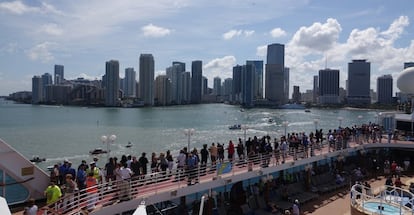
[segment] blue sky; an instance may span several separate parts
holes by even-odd
[[[187,71],[191,70],[191,60],[203,60],[203,75],[207,77],[211,86],[213,77],[219,76],[224,79],[232,76],[232,67],[237,64],[244,64],[246,60],[266,60],[266,45],[273,43],[281,43],[286,45],[285,65],[290,68],[290,86],[299,85],[302,92],[312,88],[313,76],[326,66],[341,70],[341,86],[344,87],[347,76],[347,63],[354,59],[366,59],[371,62],[371,88],[375,89],[376,77],[391,73],[396,81],[405,61],[414,61],[414,30],[413,26],[414,2],[398,0],[393,1],[385,0],[336,1],[328,0],[313,1],[309,0],[258,0],[254,1],[236,0],[219,1],[205,0],[104,0],[34,1],[0,1],[0,95],[7,95],[12,92],[31,89],[31,77],[48,72],[53,74],[53,64],[61,64],[65,65],[65,79],[83,77],[92,79],[99,78],[104,74],[105,62],[112,59],[119,60],[122,78],[126,67],[133,67],[138,71],[140,53],[150,53],[154,55],[156,74],[163,74],[172,61],[181,61],[186,63]]]

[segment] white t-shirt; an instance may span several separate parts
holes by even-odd
[[[127,168],[123,168],[123,166],[120,170],[120,172],[121,178],[125,180],[126,179],[130,179],[132,174],[132,173],[131,169]]]
[[[36,215],[38,210],[38,207],[35,205],[31,206],[29,209],[29,207],[25,209],[25,213],[23,214],[28,215]]]

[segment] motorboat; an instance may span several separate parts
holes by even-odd
[[[310,109],[305,109],[305,112],[311,112]]]
[[[240,130],[241,129],[241,125],[240,124],[237,124],[229,126],[229,129],[232,130]]]
[[[95,148],[95,149],[90,151],[89,153],[93,155],[102,154],[104,154],[108,152],[106,151],[101,148]]]
[[[133,146],[134,145],[130,142],[128,142],[128,144],[124,147],[129,148]]]
[[[41,158],[38,156],[33,156],[33,158],[29,160],[32,162],[37,163],[39,163],[47,160],[45,159],[47,158]]]

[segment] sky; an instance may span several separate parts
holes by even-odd
[[[322,68],[340,69],[340,86],[345,87],[348,63],[355,59],[367,59],[371,64],[371,88],[376,89],[376,78],[389,73],[394,77],[394,87],[399,74],[403,69],[403,62],[414,61],[414,28],[412,22],[414,18],[414,0],[351,0],[347,1],[337,0],[228,0],[224,1],[208,0],[87,0],[58,0],[0,1],[0,96],[23,90],[31,91],[31,79],[34,75],[53,74],[54,64],[62,64],[65,68],[65,79],[73,79],[81,77],[93,80],[100,79],[105,72],[105,62],[114,59],[120,61],[120,76],[123,77],[125,68],[133,66],[138,73],[139,67],[139,54],[150,53],[154,56],[156,75],[165,73],[165,69],[175,61],[185,62],[187,71],[191,71],[191,61],[196,60],[203,60],[203,75],[209,79],[209,87],[212,87],[213,78],[218,76],[223,80],[232,77],[232,66],[245,64],[246,60],[263,60],[266,65],[266,49],[268,44],[277,43],[285,44],[285,66],[290,68],[290,86],[299,85],[301,93],[313,87],[313,77]]]

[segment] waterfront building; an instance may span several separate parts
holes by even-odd
[[[414,62],[404,62],[404,69],[411,67],[414,67]]]
[[[261,60],[247,60],[246,63],[246,65],[253,65],[255,70],[254,77],[254,87],[253,85],[254,90],[253,91],[254,95],[254,99],[257,100],[263,99],[263,61]]]
[[[339,70],[335,70],[327,68],[328,69],[325,69],[319,70],[319,103],[322,104],[339,104]]]
[[[241,82],[242,80],[241,89],[241,98],[242,98],[241,102],[242,106],[249,107],[253,107],[254,89],[254,79],[255,69],[254,65],[249,64],[251,65],[243,65],[242,67],[242,71]]]
[[[71,102],[71,98],[70,97],[72,89],[72,85],[70,84],[61,84],[59,85],[47,85],[46,88],[46,93],[44,102],[51,104],[61,104],[66,105],[70,103]]]
[[[285,104],[288,100],[289,102],[290,83],[289,85],[290,75],[290,68],[286,67],[284,69],[284,98]]]
[[[167,75],[160,75],[156,77],[155,82],[155,92],[154,101],[155,105],[165,106],[171,104],[171,83]]]
[[[207,95],[209,93],[208,88],[208,79],[204,76],[202,76],[202,88],[201,86],[202,91],[202,95]],[[191,97],[191,94],[190,95]]]
[[[172,103],[175,104],[182,104],[183,96],[183,74],[185,71],[183,65],[179,63],[176,63],[166,69],[166,72],[167,76],[171,82],[171,95]]]
[[[378,77],[377,82],[377,90],[378,100],[377,98],[378,103],[383,104],[389,104],[393,103],[393,79],[391,75],[384,75],[380,77]]]
[[[64,78],[64,66],[62,65],[54,65],[54,84],[57,85],[61,84],[65,79]]]
[[[220,96],[221,94],[221,78],[219,77],[215,77],[213,80],[213,95]]]
[[[347,87],[348,97],[347,95],[348,104],[357,105],[366,105],[371,103],[370,90],[370,63],[363,59],[364,60],[352,60],[352,62],[348,63],[348,89]]]
[[[192,67],[191,74],[192,72],[191,83],[191,103],[197,104],[201,102],[201,98],[202,94],[201,95],[202,79],[202,61],[200,60],[195,60],[197,61],[192,61]]]
[[[33,76],[32,79],[32,104],[38,104],[42,102],[43,101],[42,97],[43,93],[43,89],[42,78],[39,76]]]
[[[232,91],[232,82],[233,82],[232,78],[227,78],[224,80],[223,89],[224,87],[223,92],[224,100],[229,102],[230,98]]]
[[[43,87],[42,96],[42,100],[44,100],[46,96],[46,86],[51,85],[53,84],[52,75],[48,73],[44,73],[42,76],[42,83]]]
[[[103,83],[105,90],[105,106],[118,106],[119,104],[119,88],[120,90],[119,84],[120,80],[119,75],[119,62],[116,60],[111,60],[106,62],[106,70]]]
[[[233,73],[232,94],[232,101],[235,102],[239,102],[241,101],[241,97],[242,73],[242,66],[238,65],[237,65],[233,67]]]
[[[140,94],[140,98],[144,103],[145,106],[153,106],[154,104],[154,59],[152,54],[141,54],[140,56],[139,63],[140,61],[139,70],[139,80]]]
[[[182,89],[182,98],[181,103],[184,104],[189,104],[191,100],[191,73],[189,72],[183,72],[182,75],[182,79],[181,77],[182,83],[181,81]]]
[[[136,97],[136,73],[134,69],[135,68],[126,68],[125,71],[124,85],[123,87],[124,91],[124,95],[125,97],[134,98]]]
[[[300,87],[298,86],[293,86],[293,90],[292,99],[293,103],[299,103],[301,102],[301,98]]]
[[[265,68],[266,72],[265,77],[265,97],[268,101],[273,102],[279,104],[284,104],[286,95],[285,90],[285,76],[284,53],[284,44],[270,44],[267,48],[267,62]]]
[[[316,74],[313,78],[313,92],[312,101],[314,104],[318,103],[319,91],[319,78]]]

